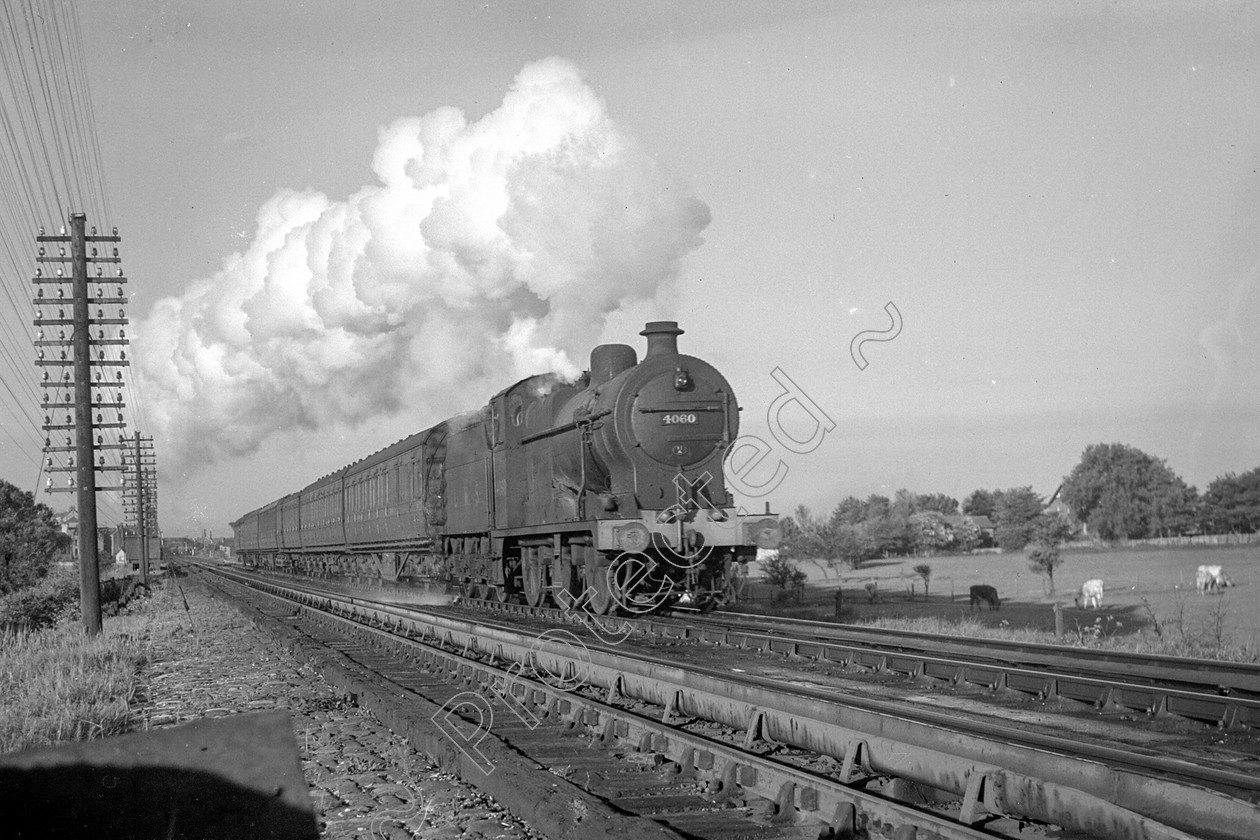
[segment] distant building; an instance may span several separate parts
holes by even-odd
[[[79,516],[76,508],[72,507],[64,513],[54,513],[54,517],[58,524],[61,531],[71,537],[70,559],[77,564],[79,548],[78,543]],[[98,564],[102,557],[105,563],[110,562],[116,548],[111,528],[98,526],[97,535]]]
[[[1080,534],[1088,534],[1087,524],[1078,519],[1072,512],[1069,506],[1063,501],[1061,492],[1064,485],[1060,484],[1051,496],[1044,509],[1045,513],[1058,515],[1071,526],[1073,535]]]
[[[988,516],[979,515],[955,514],[953,515],[946,515],[942,518],[950,528],[956,530],[962,525],[969,524],[978,530],[980,541],[979,547],[985,547],[992,546],[995,542],[995,526]]]

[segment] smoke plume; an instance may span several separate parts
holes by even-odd
[[[621,306],[651,297],[678,272],[681,258],[698,245],[710,211],[619,129],[572,64],[554,57],[525,66],[497,109],[473,123],[450,106],[382,128],[371,166],[378,180],[339,202],[317,192],[280,191],[260,208],[253,240],[243,252],[229,256],[216,276],[193,284],[183,296],[160,300],[138,331],[141,371],[166,450],[187,465],[252,452],[273,433],[344,426],[405,408],[442,406],[446,415],[484,403],[491,394],[525,375],[549,371],[575,376],[607,316]]]

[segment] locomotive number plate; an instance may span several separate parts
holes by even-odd
[[[691,425],[698,423],[698,416],[694,413],[667,413],[662,416],[662,425]]]

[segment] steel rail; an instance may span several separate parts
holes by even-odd
[[[1250,839],[1260,834],[1260,812],[1255,805],[1205,786],[1212,783],[1254,793],[1257,781],[1248,775],[1208,770],[1188,764],[989,724],[980,725],[943,714],[902,708],[894,715],[877,702],[795,687],[788,690],[773,682],[655,661],[630,653],[583,645],[579,651],[536,638],[532,646],[514,628],[496,627],[389,606],[345,603],[336,609],[398,627],[424,625],[439,628],[448,642],[474,648],[490,642],[499,656],[543,665],[550,673],[565,674],[583,683],[661,705],[672,712],[709,719],[746,732],[747,742],[761,738],[840,759],[849,773],[857,766],[872,773],[908,779],[959,796],[1002,814],[1059,825],[1101,837],[1144,838],[1180,836],[1184,831],[1211,838]],[[330,604],[337,598],[325,594],[299,593],[299,597]],[[293,587],[259,582],[264,587],[293,591]],[[1106,766],[1107,760],[1123,763],[1121,767]]]
[[[639,622],[646,631],[669,637],[692,639],[809,658],[880,672],[889,672],[1023,692],[1044,699],[1062,698],[1090,704],[1099,709],[1122,707],[1155,716],[1168,715],[1193,719],[1226,728],[1260,728],[1260,699],[1219,693],[1214,687],[1204,685],[1194,689],[1174,687],[1187,684],[1185,679],[1152,677],[1140,682],[1127,681],[1122,675],[1100,669],[1064,668],[1071,656],[1061,653],[1038,667],[1025,667],[988,654],[987,641],[978,641],[969,646],[925,643],[913,647],[874,640],[856,642],[831,639],[822,634],[812,637],[751,632],[732,622],[706,622],[696,627],[652,617]],[[948,652],[966,653],[966,659],[947,656]]]
[[[1089,704],[1099,709],[1126,708],[1153,716],[1167,715],[1200,721],[1224,728],[1260,728],[1260,694],[1252,695],[1253,670],[1260,681],[1260,667],[1246,663],[1206,663],[1185,658],[1137,654],[901,631],[868,630],[813,622],[729,613],[719,617],[693,615],[685,621],[669,616],[648,616],[625,619],[638,631],[666,637],[709,642],[809,658],[854,667],[1018,691],[1043,699],[1062,698]],[[493,611],[569,620],[569,614],[553,608],[465,599],[468,603]],[[771,629],[750,630],[745,624]],[[1082,667],[1077,657],[1088,660]]]
[[[997,639],[976,639],[969,637],[821,622],[720,611],[718,613],[694,617],[701,623],[726,622],[807,633],[815,637],[905,649],[926,649],[938,653],[964,653],[978,656],[977,649],[996,660],[1021,665],[1063,667],[1066,661],[1078,666],[1083,662],[1090,663],[1090,670],[1171,686],[1198,687],[1202,690],[1233,694],[1240,693],[1260,698],[1260,665],[1180,657]]]

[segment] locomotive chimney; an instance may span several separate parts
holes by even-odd
[[[678,328],[677,322],[671,321],[655,321],[646,323],[645,329],[639,334],[648,338],[648,348],[644,358],[646,360],[657,356],[678,354],[677,337],[685,332]]]
[[[598,387],[621,373],[637,364],[637,355],[635,349],[629,345],[623,344],[606,344],[595,347],[592,351],[590,361],[590,378],[589,387]]]

